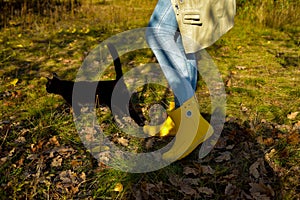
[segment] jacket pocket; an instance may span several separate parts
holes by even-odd
[[[201,16],[200,15],[200,11],[198,10],[183,10],[182,13],[182,22],[185,24],[195,25],[202,26]]]

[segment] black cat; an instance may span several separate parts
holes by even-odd
[[[80,114],[82,106],[89,105],[96,105],[97,107],[101,105],[107,105],[111,110],[113,105],[118,108],[117,110],[124,113],[129,113],[125,110],[129,108],[129,112],[131,117],[138,125],[143,126],[145,122],[145,118],[143,116],[141,112],[137,111],[131,101],[129,101],[129,105],[116,105],[118,102],[114,105],[111,104],[111,99],[113,91],[118,81],[122,81],[118,83],[121,90],[117,91],[121,92],[119,101],[121,101],[124,99],[129,99],[129,92],[125,84],[121,78],[123,75],[120,59],[117,52],[116,48],[111,44],[107,44],[109,50],[114,59],[114,64],[116,75],[116,80],[95,81],[91,82],[87,81],[82,81],[76,82],[76,88],[79,92],[75,93],[80,96],[73,97],[73,90],[75,82],[74,81],[62,80],[58,77],[56,73],[53,73],[53,79],[47,78],[48,80],[46,87],[47,92],[60,95],[65,99],[68,104],[72,106],[73,110],[76,115]],[[72,102],[72,98],[76,100],[76,102]],[[91,94],[94,90],[96,94]],[[94,102],[89,102],[90,100],[94,100]]]

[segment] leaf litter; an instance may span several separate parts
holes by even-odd
[[[182,160],[175,163],[175,165],[182,166],[182,172],[172,173],[166,172],[168,177],[168,181],[160,183],[161,187],[157,188],[159,184],[155,181],[143,182],[144,186],[137,189],[137,193],[145,199],[152,197],[154,199],[160,199],[169,197],[168,195],[157,197],[155,195],[159,190],[161,194],[174,194],[175,199],[245,199],[281,199],[285,193],[282,189],[281,182],[283,174],[287,174],[286,172],[281,174],[277,173],[284,168],[273,161],[276,154],[274,149],[268,154],[269,144],[264,140],[263,145],[256,135],[259,130],[253,130],[241,124],[238,120],[232,119],[228,119],[223,130],[221,137],[215,147],[209,155],[201,160],[197,160],[197,151]],[[263,127],[258,127],[258,129],[264,129],[271,125],[275,131],[273,134],[273,140],[278,140],[282,132],[274,128],[277,125],[265,123]],[[148,187],[145,191],[145,183]],[[278,148],[273,144],[273,148]],[[145,197],[144,192],[148,193]],[[299,175],[293,174],[299,177]]]
[[[208,199],[212,198],[235,199],[272,199],[282,197],[283,193],[281,187],[280,177],[287,178],[294,176],[300,169],[295,167],[287,168],[274,161],[280,152],[280,149],[273,145],[270,151],[270,145],[265,142],[267,135],[260,139],[260,136],[252,137],[256,133],[247,127],[232,119],[228,119],[218,143],[209,155],[201,160],[197,160],[197,150],[187,157],[172,164],[182,169],[181,172],[174,173],[166,168],[158,171],[168,177],[164,182],[160,178],[150,179],[144,178],[149,175],[141,175],[140,180],[133,186],[128,198],[134,197],[137,199],[161,199],[168,198],[174,195],[178,199]],[[89,159],[81,151],[62,143],[59,136],[50,136],[48,140],[42,140],[23,148],[27,132],[26,130],[24,135],[15,140],[16,146],[9,150],[2,151],[0,154],[0,164],[10,163],[17,167],[23,166],[27,174],[26,182],[27,186],[32,187],[35,185],[40,187],[44,184],[49,184],[53,185],[54,191],[60,195],[79,196],[86,191],[83,188],[88,186],[88,178],[95,181],[91,175],[96,172],[98,173],[110,169],[105,163],[105,159],[110,159],[110,154],[103,152],[99,155],[104,162],[91,167],[90,170],[84,170],[84,166],[88,166],[91,164]],[[291,133],[285,133],[273,127],[280,127],[274,124],[264,123],[264,127],[258,127],[262,129],[271,128],[274,130],[271,137],[275,140],[283,140],[295,145],[291,140],[297,140],[298,128],[297,123],[288,129]],[[125,148],[130,148],[130,137],[126,137],[120,133],[116,133],[111,140]],[[150,148],[162,142],[160,138],[151,137],[145,144],[145,148]],[[120,193],[124,192],[127,187],[123,182],[118,182],[111,190]],[[4,187],[9,189],[14,182],[10,181]],[[16,161],[12,161],[15,156],[20,157]],[[23,154],[27,156],[17,156]]]

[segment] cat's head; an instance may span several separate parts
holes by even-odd
[[[56,73],[53,73],[53,75],[52,79],[48,77],[47,78],[48,82],[47,80],[46,87],[46,91],[49,93],[57,93],[57,89],[58,90],[60,85],[60,81],[61,81]]]

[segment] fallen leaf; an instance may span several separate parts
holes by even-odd
[[[258,158],[256,162],[251,165],[249,171],[250,169],[250,174],[254,176],[255,178],[259,178],[260,174],[266,174],[267,172],[266,168],[265,167],[265,163],[263,158]]]
[[[15,148],[14,148],[9,152],[8,157],[12,157],[13,156],[15,152]]]
[[[63,185],[67,184],[67,185],[72,183],[72,181],[70,177],[69,176],[69,172],[68,171],[64,171],[60,173],[59,176],[59,177],[62,182],[62,184],[65,184]]]
[[[263,144],[263,136],[258,136],[256,139],[256,140],[259,144]]]
[[[172,185],[176,187],[181,185],[182,183],[182,179],[177,175],[173,175],[169,177],[169,180]]]
[[[49,141],[50,143],[55,145],[56,146],[60,146],[60,145],[59,141],[58,141],[56,136],[53,136],[53,137],[49,139]]]
[[[78,180],[77,175],[76,173],[71,171],[72,170],[65,170],[67,171],[62,171],[59,175],[60,180],[61,180],[63,185],[66,187],[71,187],[69,186],[74,185],[79,184]]]
[[[201,193],[208,195],[212,195],[214,192],[211,188],[205,187],[201,187],[197,189],[199,190],[198,191]]]
[[[216,162],[220,162],[227,161],[231,159],[231,153],[228,151],[220,153],[221,155],[216,158],[215,159]]]
[[[17,143],[25,143],[26,141],[25,137],[21,136],[19,137],[14,141]]]
[[[231,87],[232,83],[232,79],[230,78],[226,80],[225,83],[226,87]]]
[[[77,185],[76,187],[72,186],[71,187],[71,194],[75,194],[79,192],[79,188]]]
[[[250,190],[251,194],[259,193],[261,194],[265,194],[269,196],[269,197],[272,196],[272,198],[275,194],[274,190],[272,189],[270,185],[266,186],[264,183],[260,182],[261,183],[250,183],[251,188]]]
[[[255,177],[257,180],[260,176],[259,168],[261,164],[262,164],[261,159],[258,159],[257,161],[250,166],[249,170],[251,175]]]
[[[234,144],[230,145],[229,144],[226,148],[227,150],[231,150],[236,146]]]
[[[182,184],[180,187],[180,191],[187,195],[192,196],[197,195],[197,191],[190,186],[191,185],[186,184]]]
[[[262,136],[258,136],[256,139],[258,143],[264,145],[268,146],[273,145],[275,141],[274,140],[274,139],[270,137],[271,138],[266,138],[265,140]]]
[[[82,165],[82,161],[74,160],[72,160],[71,163],[72,168],[75,168]]]
[[[213,175],[215,173],[215,169],[214,171],[209,165],[205,166],[201,166],[201,167],[203,174],[209,174]]]
[[[226,148],[228,139],[227,137],[221,137],[221,139],[220,137],[214,147],[215,148],[219,149],[223,149]]]
[[[151,195],[150,192],[151,194],[151,190],[153,190],[156,186],[154,184],[143,182],[142,185],[142,191],[146,193],[147,195]]]
[[[300,112],[293,112],[287,115],[287,117],[288,119],[293,120],[296,118],[299,113]]]
[[[200,173],[198,169],[189,167],[184,167],[183,172],[183,174],[188,175],[190,174],[197,175]]]
[[[154,138],[150,138],[150,139],[146,141],[145,148],[148,150],[152,148],[154,143]]]
[[[228,184],[225,189],[225,195],[228,195],[226,196],[234,194],[237,188],[236,186],[231,184],[232,183],[228,183]]]
[[[234,174],[229,174],[224,176],[221,178],[228,180],[230,180],[236,178],[236,175]]]
[[[19,167],[23,166],[24,162],[24,157],[21,157],[19,161],[17,162],[18,166]]]
[[[268,146],[269,146],[273,145],[275,141],[274,140],[274,139],[270,137],[271,138],[267,138],[264,140],[264,144]]]
[[[199,185],[200,179],[198,178],[185,178],[181,181],[183,181],[183,184],[192,185]]]
[[[294,128],[296,129],[300,129],[300,121],[298,121],[298,122],[294,124]]]
[[[114,191],[118,192],[122,192],[123,190],[123,185],[121,183],[117,183],[114,188]]]
[[[236,66],[235,68],[239,70],[244,70],[248,67],[244,66]]]
[[[37,150],[42,149],[44,144],[44,141],[42,141],[38,142],[38,144],[36,146]]]
[[[117,138],[117,142],[123,146],[127,147],[129,144],[129,140],[122,137],[121,138]]]
[[[57,156],[57,157],[53,159],[51,163],[51,167],[60,167],[62,164],[63,158],[62,160],[61,156]]]
[[[288,143],[294,145],[295,145],[299,144],[300,140],[300,136],[299,133],[295,132],[294,132],[290,134],[289,134],[287,138],[288,139]]]
[[[2,157],[0,160],[0,165],[4,164],[8,159],[8,157]]]
[[[85,172],[82,172],[80,176],[78,177],[80,177],[82,182],[84,182],[86,180],[86,176]]]

